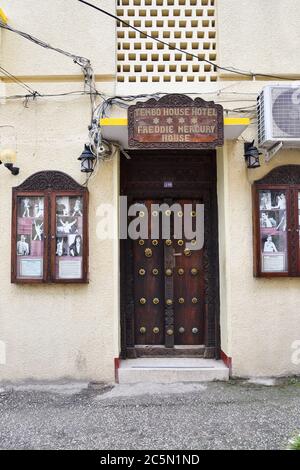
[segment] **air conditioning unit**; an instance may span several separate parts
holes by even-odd
[[[300,85],[295,86],[291,85],[279,86],[270,85],[263,88],[262,92],[257,99],[258,127],[258,145],[260,148],[269,149],[277,143],[282,142],[283,147],[300,148]]]

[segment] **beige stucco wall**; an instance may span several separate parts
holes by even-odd
[[[5,105],[5,114],[1,113],[1,122],[14,125],[18,136],[18,158],[17,163],[20,168],[20,176],[14,177],[4,168],[0,167],[0,189],[1,211],[0,239],[2,248],[0,278],[0,340],[6,344],[6,365],[0,365],[0,380],[29,379],[56,379],[66,377],[95,380],[113,380],[114,369],[113,358],[118,356],[118,289],[115,281],[118,277],[118,254],[116,242],[112,240],[102,241],[97,238],[96,229],[101,217],[97,216],[97,208],[102,203],[115,203],[115,195],[118,191],[118,166],[116,157],[113,162],[103,163],[89,185],[90,195],[89,233],[90,241],[90,283],[86,285],[14,285],[10,283],[10,249],[11,187],[20,183],[34,172],[42,170],[59,170],[65,172],[80,182],[85,182],[77,158],[82,150],[86,135],[86,127],[89,117],[89,109],[86,98],[79,98],[72,102],[30,103],[27,110],[21,103]]]
[[[300,298],[299,294],[300,278],[254,278],[253,273],[252,212],[251,199],[251,183],[265,175],[274,167],[286,164],[299,164],[300,150],[285,150],[267,165],[263,164],[261,168],[256,170],[247,170],[243,158],[243,142],[227,142],[219,159],[219,167],[223,168],[224,181],[219,181],[219,188],[224,185],[227,189],[227,198],[219,206],[220,213],[219,217],[221,242],[220,246],[221,302],[222,348],[233,360],[233,376],[270,376],[296,374],[300,374],[300,364],[293,364],[292,355],[295,351],[293,343],[300,340]],[[219,193],[220,200],[224,194]]]
[[[246,71],[274,74],[295,74],[299,76],[300,58],[297,52],[297,46],[300,41],[300,32],[299,28],[300,16],[299,0],[289,0],[284,2],[280,0],[216,0],[218,12],[218,52],[219,62],[222,66],[233,67]]]
[[[87,139],[90,116],[89,96],[68,96],[30,100],[25,108],[22,101],[2,101],[0,108],[0,125],[13,125],[12,146],[17,145],[17,166],[21,167],[19,176],[12,176],[4,167],[0,166],[0,196],[1,206],[0,243],[2,247],[0,277],[0,339],[1,351],[6,350],[6,364],[0,356],[0,381],[33,380],[52,380],[65,378],[114,381],[114,358],[119,356],[119,338],[118,247],[116,240],[101,241],[97,237],[96,229],[100,219],[97,210],[100,204],[112,203],[117,211],[118,177],[118,158],[101,165],[89,184],[90,198],[89,228],[90,256],[89,264],[90,278],[89,285],[15,285],[10,283],[11,188],[19,184],[32,174],[41,170],[59,170],[65,172],[82,184],[85,179],[77,160]],[[102,18],[76,2],[70,0],[63,2],[56,0],[45,2],[15,0],[14,2],[2,1],[1,6],[5,11],[11,25],[18,29],[26,31],[54,45],[89,58],[97,75],[113,75],[115,71],[115,41],[114,22]],[[28,77],[28,83],[41,93],[60,93],[83,89],[83,80],[81,70],[71,59],[43,49],[6,31],[1,32],[1,64],[15,75]],[[106,77],[104,82],[100,77],[97,83],[98,90],[107,94],[114,94],[114,77]],[[23,89],[10,83],[0,85],[1,96],[27,93]],[[114,1],[97,2],[107,9],[114,9]],[[78,76],[74,83],[69,79],[74,75]]]

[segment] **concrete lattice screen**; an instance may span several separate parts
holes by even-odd
[[[216,15],[215,0],[118,0],[117,15],[125,21],[154,37],[162,40],[184,51],[191,52],[196,55],[202,60],[204,59],[215,62],[217,58],[216,43]],[[178,51],[172,51],[167,47],[148,38],[119,22],[117,28],[117,81],[124,83],[158,83],[167,82],[174,83],[179,82],[186,83],[213,82],[217,81],[217,73],[213,65],[208,64]]]

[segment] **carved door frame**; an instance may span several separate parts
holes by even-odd
[[[205,287],[205,325],[204,358],[220,358],[220,312],[219,289],[219,258],[218,235],[218,216],[216,178],[216,151],[161,151],[157,152],[149,151],[130,151],[132,159],[128,161],[121,160],[121,195],[128,196],[128,206],[133,198],[154,198],[158,199],[175,198],[186,198],[197,199],[204,191],[205,220],[210,222],[205,224],[204,267]],[[120,240],[120,288],[121,298],[120,309],[121,331],[121,358],[136,358],[134,335],[134,288],[132,239]],[[186,181],[176,181],[174,188],[164,189],[159,179],[168,165],[163,165],[170,157],[173,167],[180,173],[180,166],[186,165],[191,167]],[[138,171],[139,164],[142,169],[144,161],[148,165],[152,157],[154,161],[152,165],[157,164],[152,173],[149,169],[145,169],[145,179],[149,174],[149,185],[145,184],[142,173]],[[141,179],[137,181],[129,181],[129,167],[135,168]],[[206,161],[207,166],[211,166],[209,178],[201,179],[201,169],[206,167]],[[160,158],[164,169],[160,168]],[[197,170],[201,162],[202,167]]]

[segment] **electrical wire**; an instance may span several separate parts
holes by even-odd
[[[156,99],[167,93],[160,93],[123,96],[117,96],[106,98],[96,90],[95,76],[89,59],[69,52],[51,45],[27,33],[18,30],[0,21],[0,27],[10,31],[46,49],[49,49],[73,59],[74,63],[80,66],[84,75],[84,91],[76,91],[53,94],[41,94],[35,91],[24,83],[22,85],[31,95],[16,95],[8,97],[0,97],[0,99],[25,99],[25,106],[27,106],[28,99],[32,96],[41,98],[46,97],[54,97],[74,95],[89,95],[91,108],[91,119],[89,129],[89,149],[96,158],[94,165],[94,169],[98,166],[99,162],[110,158],[108,149],[112,150],[110,143],[103,140],[101,133],[100,119],[106,116],[113,105],[117,105],[123,108],[127,108],[132,101],[153,97]],[[242,75],[252,76],[255,74],[241,73],[231,69],[219,66],[212,62],[205,59],[200,59],[196,55],[175,47],[168,43],[153,37],[133,26],[116,16],[83,0],[79,1],[119,21],[143,35],[163,44],[173,50],[179,51],[185,54],[208,63],[219,69],[230,71]],[[5,73],[10,75],[16,81],[23,83],[7,71],[3,69]],[[99,104],[96,103],[97,97],[101,97],[103,101]],[[206,92],[206,94],[214,95],[216,93],[210,92]],[[226,100],[228,102],[241,101],[239,100]],[[221,93],[222,89],[217,91],[217,95]],[[235,110],[224,110],[230,112],[235,112]],[[88,176],[86,183],[91,179]],[[249,113],[248,107],[245,111]],[[191,93],[198,95],[200,93]],[[241,112],[242,108],[238,110]]]
[[[81,3],[86,5],[112,18],[130,28],[134,30],[145,37],[146,37],[166,46],[170,49],[180,52],[188,56],[195,58],[199,61],[208,63],[217,69],[229,72],[236,74],[253,78],[258,76],[286,80],[295,80],[299,81],[299,79],[295,79],[286,77],[261,73],[247,72],[237,69],[233,67],[229,67],[221,66],[207,59],[199,58],[198,55],[192,53],[181,49],[167,42],[160,39],[156,38],[134,26],[117,16],[84,0],[76,0]]]
[[[39,94],[37,99],[46,98],[58,97],[73,96],[80,96],[89,95],[90,93],[82,91],[73,91],[69,92],[49,94]],[[107,117],[108,110],[112,105],[117,103],[114,100],[116,97],[113,97],[105,98],[104,94],[97,92],[96,95],[100,97],[103,101],[103,105],[102,109],[105,109],[100,118]],[[127,104],[130,98],[132,102],[137,99],[153,97],[157,97],[158,94],[149,94],[147,95],[138,95],[130,97],[124,97],[125,103],[122,102],[123,97],[118,96],[118,105],[123,108],[127,109],[130,104]],[[256,110],[256,105],[251,106],[247,106],[233,109],[224,108],[224,111],[237,112],[246,112],[251,109]],[[10,96],[0,96],[0,100],[11,100],[24,99],[28,97],[28,95],[12,95]],[[240,102],[241,100],[217,100],[218,103],[224,102],[228,103],[235,102]],[[197,93],[197,97],[206,94],[204,93]],[[248,101],[252,102],[256,100],[246,100],[242,99],[243,102]],[[208,94],[213,95],[219,94],[216,92]],[[162,93],[158,96],[165,94]],[[190,93],[186,93],[189,95]],[[113,103],[110,102],[113,101]]]
[[[39,93],[37,96],[39,99],[44,98],[60,97],[71,96],[81,96],[88,95],[92,94],[90,92],[82,91],[72,91],[70,92],[57,93],[49,94],[45,94]],[[16,95],[0,96],[0,100],[12,100],[25,99],[31,96],[27,94],[25,95]],[[103,99],[105,99],[103,94],[99,92],[94,92],[95,95]]]
[[[86,58],[69,52],[59,48],[53,46],[33,36],[32,35],[16,29],[4,23],[0,20],[0,28],[8,30],[32,42],[44,48],[49,49],[68,57],[73,59],[74,62],[81,66],[82,66],[82,63],[90,64],[90,60]]]
[[[10,78],[19,85],[28,91],[31,95],[36,96],[39,94],[38,92],[34,90],[28,85],[27,84],[16,77],[4,68],[5,67],[0,66],[0,70],[2,73],[4,75]]]
[[[33,36],[32,35],[16,29],[0,21],[0,27],[16,34],[46,49],[52,50],[67,57],[71,58],[75,63],[81,67],[84,77],[84,94],[88,94],[90,98],[91,113],[89,129],[89,148],[93,155],[98,159],[104,159],[102,140],[100,124],[97,118],[97,108],[98,110],[97,98],[100,94],[97,92],[95,80],[95,75],[89,59],[85,57],[74,54],[57,47],[55,47]],[[30,96],[26,96],[24,104],[27,108],[29,97],[32,96],[36,97],[36,92],[33,96],[32,92]]]

